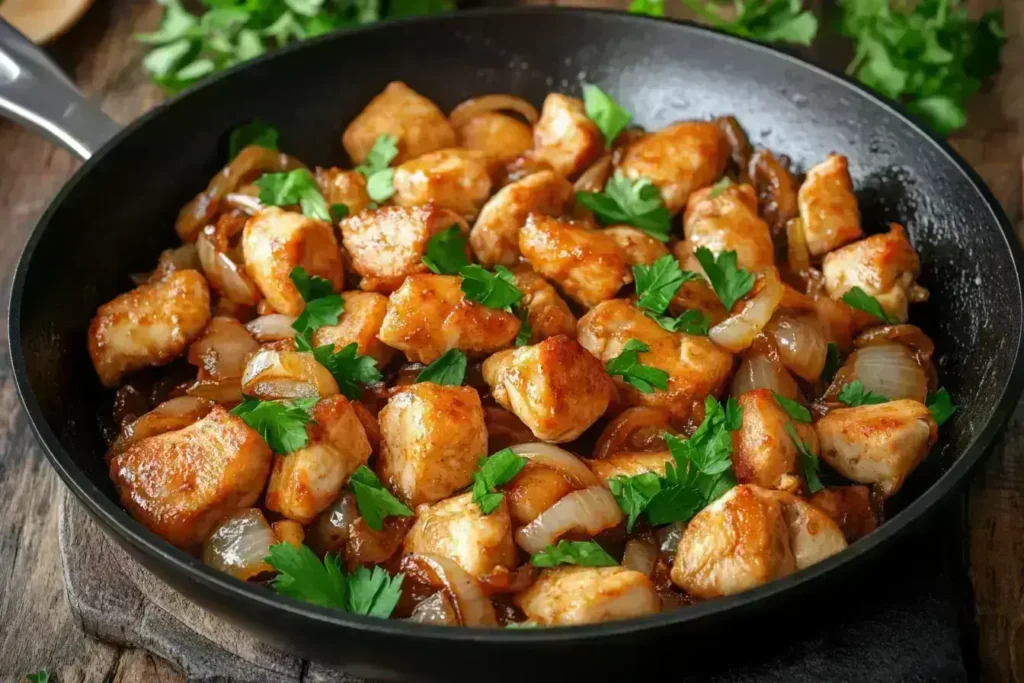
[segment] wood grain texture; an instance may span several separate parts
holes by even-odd
[[[57,549],[57,504],[61,485],[39,452],[16,397],[7,356],[6,332],[3,328],[0,373],[0,681],[18,681],[25,674],[45,667],[63,683],[103,681],[168,683],[184,680],[170,665],[141,651],[115,648],[87,638],[79,630],[64,599]],[[1024,470],[1020,455],[1024,447],[1024,408],[1019,408],[1007,433],[974,482],[969,499],[971,532],[970,552],[979,628],[979,658],[984,681],[1024,681]],[[51,52],[89,96],[121,123],[129,122],[161,99],[159,91],[148,83],[139,63],[143,53],[130,39],[131,33],[154,28],[160,12],[154,1],[106,0],[97,3],[75,28],[51,47]],[[971,105],[969,127],[952,142],[982,175],[1018,226],[1021,218],[1024,93],[1024,3],[1013,0],[969,0],[972,13],[1002,6],[1009,40],[1004,52],[1004,69],[991,90],[976,97]],[[5,275],[0,294],[0,310],[6,318],[9,277],[32,225],[78,164],[69,154],[5,121],[0,121],[0,269]],[[627,0],[572,0],[564,4],[624,7]],[[562,4],[562,0],[525,0],[530,4]],[[670,6],[672,16],[684,14]]]

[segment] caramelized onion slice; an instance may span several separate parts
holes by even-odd
[[[187,358],[189,363],[202,369],[210,379],[217,380],[241,377],[251,356],[259,350],[259,345],[240,322],[235,319],[226,317],[215,317],[210,322],[200,338],[190,346]]]
[[[781,363],[790,371],[809,382],[815,382],[821,375],[826,361],[828,340],[815,315],[800,315],[776,314],[764,330],[775,343]]]
[[[260,292],[248,274],[224,252],[218,251],[214,245],[214,226],[210,225],[203,229],[196,240],[196,248],[202,269],[213,288],[227,298],[236,303],[249,306],[256,305],[260,299]]]
[[[736,398],[749,391],[757,389],[767,389],[791,399],[796,399],[799,394],[799,389],[795,381],[781,364],[765,355],[756,353],[745,355],[733,379],[730,394]]]
[[[353,492],[346,489],[333,504],[321,513],[308,528],[309,545],[319,554],[343,552],[351,535],[351,526],[360,517]]]
[[[653,572],[655,564],[658,558],[658,548],[651,542],[645,539],[633,538],[626,543],[622,564],[623,567],[637,571],[649,577]]]
[[[891,400],[904,399],[912,399],[924,402],[927,395],[927,375],[917,362],[912,352],[904,345],[897,343],[869,345],[856,351],[852,358],[855,378],[862,382],[865,390],[880,394]]]
[[[277,313],[258,317],[248,322],[245,326],[248,332],[260,343],[270,342],[293,338],[296,332],[292,325],[297,318]]]
[[[537,464],[546,466],[563,474],[578,487],[602,486],[600,479],[591,471],[581,459],[569,452],[550,444],[538,442],[518,445],[510,447],[516,454],[528,459]]]
[[[537,122],[539,115],[535,107],[525,100],[521,98],[506,94],[489,94],[471,98],[457,105],[449,115],[449,122],[452,127],[457,129],[461,127],[472,118],[480,114],[492,112],[511,111],[519,114],[532,126]]]
[[[613,158],[611,154],[605,154],[583,172],[573,185],[576,192],[601,192],[604,188],[613,170]]]
[[[806,237],[802,220],[798,218],[793,218],[786,223],[788,258],[789,270],[794,273],[802,273],[810,270],[810,256],[806,241]]]
[[[189,386],[185,391],[187,396],[208,400],[227,405],[241,403],[243,399],[240,378],[234,377],[221,380],[198,380]]]
[[[203,546],[202,559],[204,563],[244,581],[265,572],[273,571],[272,567],[264,561],[270,555],[269,548],[278,540],[263,514],[258,508],[244,508],[233,514],[219,525]]]
[[[339,393],[338,385],[330,371],[318,362],[311,353],[290,352],[264,349],[253,356],[247,365],[242,378],[242,389],[244,394],[264,400],[305,398],[334,396]]]
[[[184,428],[205,417],[212,409],[214,405],[211,401],[195,397],[186,396],[173,398],[160,404],[134,421],[125,426],[120,436],[111,447],[110,456],[119,453],[132,444],[143,439]]]
[[[401,564],[402,570],[430,585],[443,587],[451,598],[460,624],[464,626],[494,627],[498,625],[497,617],[493,606],[476,579],[455,562],[442,556],[431,554],[411,554],[404,557]]]
[[[666,432],[677,434],[672,427],[669,413],[663,409],[645,406],[634,406],[624,411],[613,419],[604,429],[596,444],[593,456],[596,459],[603,459],[622,452],[659,451],[667,449],[663,435]]]
[[[734,353],[738,353],[752,344],[756,336],[770,320],[783,297],[783,288],[776,268],[768,268],[761,272],[760,290],[749,300],[743,304],[741,310],[714,326],[710,331],[709,336],[718,345]]]
[[[446,591],[440,590],[418,604],[407,621],[424,624],[443,626],[459,626],[459,621],[455,608]]]
[[[548,545],[554,544],[560,537],[571,531],[580,531],[592,536],[619,524],[623,518],[623,513],[609,490],[603,486],[592,486],[586,489],[572,492],[564,497],[530,523],[516,532],[516,543],[532,555],[541,551]]]

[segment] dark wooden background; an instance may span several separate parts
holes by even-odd
[[[62,485],[36,445],[16,395],[7,356],[6,329],[2,329],[0,376],[0,680],[18,681],[23,674],[46,668],[63,683],[106,681],[182,681],[170,665],[141,651],[114,647],[89,639],[79,631],[64,600],[57,546],[57,504]],[[994,681],[1024,681],[1024,603],[1024,408],[1019,408],[1007,433],[973,483],[967,503],[970,528],[970,562],[979,637],[978,650],[983,679]],[[135,0],[99,0],[82,22],[50,48],[53,55],[88,95],[123,125],[163,99],[161,93],[149,83],[139,63],[144,52],[130,39],[133,32],[153,29],[161,12],[156,2]],[[1003,53],[1004,67],[992,89],[972,100],[969,126],[952,141],[989,184],[1023,235],[1021,220],[1021,173],[1024,139],[1019,127],[1024,114],[1024,8],[1022,0],[967,0],[972,13],[1002,6],[1009,41]],[[53,196],[79,165],[68,153],[0,119],[0,270],[3,274],[0,311],[6,319],[9,278],[28,232]],[[554,0],[548,4],[572,4],[623,8],[627,0]]]

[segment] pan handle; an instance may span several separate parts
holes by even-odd
[[[84,160],[88,158],[119,131],[119,125],[87,100],[75,85],[43,51],[5,21],[0,18],[0,114],[28,127],[36,130]]]

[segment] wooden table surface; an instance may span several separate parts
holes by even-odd
[[[141,651],[118,648],[92,640],[79,631],[64,600],[57,546],[57,504],[61,484],[35,443],[15,392],[5,337],[0,347],[4,359],[0,366],[0,681],[18,681],[23,674],[46,668],[63,683],[105,681],[178,681],[183,680],[168,664]],[[969,498],[971,580],[974,586],[979,637],[978,652],[985,681],[1024,681],[1024,435],[1024,408],[1019,408],[1009,430],[973,483]],[[163,98],[147,80],[139,63],[143,53],[130,34],[156,26],[161,8],[154,2],[131,0],[100,0],[78,26],[52,46],[51,53],[90,97],[121,124],[131,121]],[[972,12],[1002,6],[1009,41],[1003,53],[1004,67],[992,89],[972,100],[969,128],[955,137],[954,144],[987,181],[1021,233],[1021,160],[1024,153],[1024,134],[1019,127],[1024,114],[1024,2],[1012,0],[968,0]],[[0,300],[0,311],[6,319],[9,279],[28,233],[53,196],[79,165],[68,153],[0,119],[0,270],[4,275]],[[573,0],[570,4],[625,6],[625,0]]]

